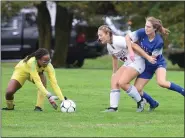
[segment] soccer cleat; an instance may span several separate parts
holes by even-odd
[[[0,109],[3,110],[14,110],[14,106],[16,105],[13,105],[13,108],[7,108],[7,107]]]
[[[4,107],[6,108],[2,108],[2,110],[14,110],[14,108],[8,109],[10,108]]]
[[[159,105],[159,104],[156,100],[156,104],[154,106],[150,106],[148,110],[150,112],[154,111],[156,107],[157,108]]]
[[[144,110],[145,102],[147,101],[143,100],[143,98],[138,102],[137,103],[137,108],[136,112],[142,112]]]
[[[43,111],[41,107],[35,106],[34,112],[35,111]]]
[[[102,112],[118,112],[118,108],[116,107],[117,108],[110,107],[108,109],[107,107],[105,111]]]

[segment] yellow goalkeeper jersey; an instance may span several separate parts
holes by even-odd
[[[51,63],[50,63],[45,67],[39,67],[37,63],[37,61],[35,57],[30,58],[27,62],[25,62],[22,60],[15,66],[15,70],[19,70],[21,73],[21,75],[29,76],[30,74],[31,80],[32,78],[34,82],[39,90],[46,96],[46,95],[48,92],[42,83],[40,77],[38,73],[42,72],[46,72],[48,75],[49,80],[51,84],[51,86],[56,94],[59,98],[60,100],[64,100],[64,98],[61,91],[60,87],[58,85],[55,74],[55,71]]]

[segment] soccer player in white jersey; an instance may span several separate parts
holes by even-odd
[[[156,57],[156,63],[154,64],[149,63],[146,59],[145,63],[146,67],[144,72],[138,76],[134,84],[137,89],[150,105],[149,111],[151,111],[155,109],[155,108],[159,106],[159,103],[153,99],[147,94],[143,91],[144,87],[152,78],[155,73],[156,75],[157,84],[162,87],[171,90],[180,94],[183,96],[185,96],[184,88],[180,86],[173,82],[169,81],[166,80],[166,62],[164,57],[162,53],[164,44],[163,40],[161,36],[162,35],[167,37],[170,31],[167,29],[163,27],[161,20],[158,19],[154,17],[147,17],[146,19],[145,28],[142,28],[130,33],[126,36],[126,40],[129,46],[136,42],[138,45],[150,55]]]
[[[111,82],[110,103],[110,107],[105,110],[105,112],[114,112],[118,110],[118,106],[120,97],[120,88],[127,92],[128,95],[134,99],[137,103],[137,112],[141,112],[144,110],[144,106],[145,102],[140,95],[135,87],[136,86],[131,85],[130,82],[145,70],[145,62],[143,58],[134,52],[133,51],[132,47],[135,49],[134,47],[138,47],[136,49],[139,54],[146,58],[150,62],[154,64],[156,59],[151,56],[150,56],[144,52],[145,51],[136,44],[132,44],[135,45],[131,47],[131,46],[127,47],[125,39],[125,38],[126,37],[113,35],[111,30],[108,26],[104,25],[103,25],[98,28],[98,37],[99,41],[103,44],[107,44],[108,53],[112,55],[113,74],[112,75]],[[118,60],[123,61],[124,65],[119,68],[118,67]]]

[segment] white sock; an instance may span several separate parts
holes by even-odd
[[[110,107],[117,108],[119,103],[120,95],[120,90],[118,89],[112,89],[110,93]]]
[[[127,91],[126,91],[129,96],[133,98],[136,102],[139,102],[141,99],[141,97],[139,93],[135,87],[136,86],[131,85]]]

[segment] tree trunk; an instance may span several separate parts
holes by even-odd
[[[67,56],[69,44],[70,42],[71,26],[72,24],[73,14],[71,13],[65,8],[61,6],[57,5],[56,19],[55,28],[55,40],[54,55],[52,61],[53,66],[56,67],[65,67],[66,63]]]
[[[38,12],[37,21],[39,36],[39,48],[45,48],[49,50],[50,52],[51,46],[51,38],[52,34],[51,29],[51,20],[49,12],[46,5],[46,2],[42,2],[38,5],[37,6]]]

